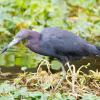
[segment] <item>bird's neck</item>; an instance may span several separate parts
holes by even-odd
[[[40,39],[41,41],[40,37],[41,39],[41,34],[40,34],[36,32],[32,33],[34,34],[30,34],[29,38],[26,40],[28,40],[26,46],[33,51],[38,51],[39,49]]]
[[[35,44],[39,43],[41,35],[37,32],[34,32],[32,35],[31,33],[29,37],[31,42]]]

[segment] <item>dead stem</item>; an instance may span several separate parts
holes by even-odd
[[[78,70],[76,70],[74,65],[67,65],[71,68],[67,70],[65,80],[62,78],[61,77],[61,73],[49,74],[49,71],[47,72],[39,69],[40,68],[42,64],[46,63],[46,66],[48,62],[44,61],[43,60],[39,66],[39,67],[37,73],[31,73],[23,72],[25,73],[20,73],[16,79],[14,79],[13,84],[16,85],[24,85],[26,86],[33,91],[35,90],[44,92],[47,91],[45,92],[50,92],[54,91],[55,92],[57,91],[66,92],[70,95],[72,95],[76,97],[81,95],[85,93],[91,93],[95,94],[100,95],[100,91],[99,78],[96,78],[95,76],[99,75],[98,73],[93,71],[93,72],[88,75],[83,73],[83,71],[81,74],[81,69],[86,67],[85,66],[85,65],[80,67]],[[59,84],[59,89],[58,86],[54,87],[57,83]],[[46,83],[48,87],[46,88],[45,89],[45,85]],[[60,84],[57,82],[61,81],[59,82],[62,84]]]

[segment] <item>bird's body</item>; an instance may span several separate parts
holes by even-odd
[[[17,35],[16,33],[15,40],[11,41],[13,42],[9,44],[8,47],[3,50],[3,52],[8,48],[15,44],[16,44],[22,40],[27,40],[27,42],[26,46],[31,50],[34,52],[38,53],[39,54],[52,57],[56,58],[62,62],[63,64],[67,61],[74,60],[81,58],[85,56],[94,56],[99,55],[100,57],[100,47],[96,47],[96,46],[90,44],[78,36],[72,33],[65,30],[62,30],[58,28],[44,28],[40,33],[35,31],[25,29],[21,30]]]
[[[40,33],[42,34],[38,33],[35,34],[38,34],[37,38],[34,38],[34,42],[32,37],[29,41],[28,39],[28,42],[27,47],[33,51],[39,54],[52,57],[56,58],[62,62],[64,63],[69,60],[69,61],[71,60],[75,60],[81,58],[85,56],[92,56],[100,54],[100,51],[96,48],[97,47],[88,43],[84,40],[78,36],[72,33],[65,30],[61,30],[57,28],[46,28]]]

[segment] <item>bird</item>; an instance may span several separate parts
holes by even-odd
[[[91,56],[100,56],[100,47],[89,43],[88,42],[77,35],[69,31],[65,30],[55,27],[46,27],[48,28],[44,28],[41,32],[33,31],[35,30],[26,29],[22,29],[16,34],[14,38],[8,45],[4,47],[1,53],[1,54],[5,52],[8,49],[23,40],[26,40],[26,42],[25,46],[31,50],[32,51],[41,55],[48,56],[52,58],[56,58],[58,60],[63,64],[62,69],[63,73],[65,73],[65,71],[64,67],[66,63],[67,62],[80,59],[84,57]]]

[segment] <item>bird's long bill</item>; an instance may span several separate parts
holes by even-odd
[[[5,46],[1,52],[1,54],[7,51],[7,49],[8,49],[21,41],[20,40],[19,38],[14,38],[6,47]]]

